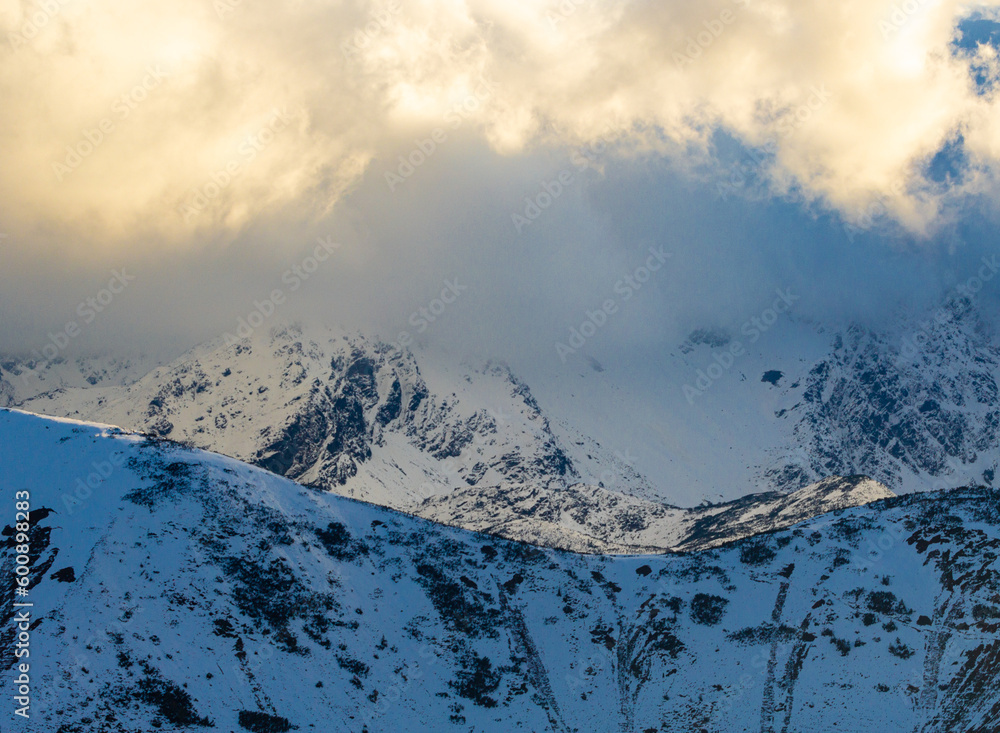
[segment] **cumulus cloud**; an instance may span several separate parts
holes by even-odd
[[[230,0],[183,0],[163,6],[103,0],[82,4],[67,0],[3,0],[0,4],[0,36],[6,43],[0,68],[0,154],[0,215],[5,229],[19,233],[8,245],[93,247],[182,246],[228,238],[271,210],[292,211],[299,220],[327,214],[377,161],[385,161],[437,127],[478,135],[500,154],[516,155],[610,139],[621,156],[651,153],[668,157],[697,174],[715,165],[713,138],[720,130],[762,153],[759,172],[772,191],[826,207],[863,226],[878,212],[915,233],[930,232],[956,201],[992,191],[1000,148],[1000,108],[992,86],[997,70],[996,50],[990,45],[957,48],[958,24],[974,10],[959,0],[844,0],[838,3],[761,0],[614,3],[580,0],[545,3],[492,0],[432,0],[374,3],[305,0],[277,7]],[[966,159],[965,175],[945,186],[926,178],[926,164],[943,146],[960,139]],[[989,17],[998,2],[975,6]]]

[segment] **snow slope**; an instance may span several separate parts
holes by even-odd
[[[510,486],[536,479],[561,485],[584,484],[659,503],[682,506],[736,499],[753,491],[793,491],[831,476],[867,475],[899,493],[995,481],[1000,455],[1000,338],[969,303],[956,298],[937,313],[905,315],[878,331],[854,325],[832,330],[786,315],[765,332],[698,328],[682,343],[623,360],[598,352],[599,338],[587,344],[601,360],[587,353],[509,368],[500,363],[468,364],[430,345],[402,355],[378,340],[333,329],[278,328],[230,348],[219,342],[207,343],[136,381],[139,361],[120,365],[112,359],[32,365],[0,358],[0,403],[43,413],[109,422],[166,435],[263,465],[272,465],[297,480],[325,484],[344,494],[412,510],[420,501],[466,486]],[[272,461],[289,425],[311,438],[314,431],[330,432],[334,419],[324,415],[351,380],[356,388],[355,413],[364,413],[353,429],[366,434],[364,445],[313,455],[298,445],[289,465]],[[388,404],[395,380],[408,400],[426,389],[428,399],[411,411],[404,399],[399,416],[380,426],[373,410]],[[364,396],[366,375],[346,373],[358,357],[371,362],[374,393]]]
[[[208,343],[128,385],[108,378],[92,386],[84,379],[57,378],[35,364],[32,369],[8,363],[8,368],[20,371],[7,387],[27,410],[111,423],[184,441],[250,462],[304,483],[460,526],[566,549],[594,551],[629,551],[674,547],[690,532],[691,516],[670,504],[665,489],[637,472],[628,447],[623,452],[563,423],[554,428],[529,388],[501,362],[467,365],[440,351],[403,352],[377,341],[331,329],[292,326],[257,332],[237,344]],[[889,494],[851,491],[847,496],[858,504]],[[37,372],[39,385],[53,387],[41,393],[22,389]],[[590,428],[599,429],[600,413],[578,418]],[[746,494],[748,470],[729,494]],[[828,508],[820,501],[814,511]]]
[[[426,500],[413,511],[418,515],[439,522],[535,544],[583,552],[610,553],[644,553],[666,550],[699,550],[781,527],[836,510],[856,506],[895,496],[884,485],[861,476],[843,478],[834,476],[788,494],[774,492],[748,495],[734,501],[683,509],[581,484],[547,492],[535,485],[475,487]]]
[[[995,482],[1000,456],[1000,335],[965,299],[957,298],[934,313],[905,314],[878,329],[852,325],[833,330],[786,315],[765,332],[698,328],[684,342],[622,360],[600,351],[596,338],[592,354],[582,353],[562,364],[554,355],[549,363],[526,365],[522,373],[558,439],[566,426],[588,434],[621,456],[654,486],[656,499],[683,506],[735,498],[753,491],[792,491],[830,476],[864,474],[900,493]]]
[[[555,429],[529,388],[501,362],[470,365],[430,349],[413,354],[367,338],[330,329],[293,326],[258,332],[237,344],[208,343],[130,384],[80,387],[65,379],[51,390],[20,400],[27,410],[110,423],[184,441],[250,462],[304,483],[448,523],[564,549],[626,552],[676,547],[692,532],[694,514],[677,509],[664,497],[670,493],[636,471],[628,448],[622,451],[563,424]],[[861,503],[889,495],[884,488],[877,492],[851,490],[836,506]],[[747,494],[748,470],[726,494]],[[598,430],[599,413],[578,420]],[[830,508],[821,500],[812,503],[814,513]],[[813,497],[814,488],[799,497]],[[708,446],[716,443],[702,434]]]
[[[457,486],[488,482],[579,477],[575,463],[598,463],[604,458],[598,448],[575,451],[572,462],[554,438],[528,389],[503,364],[490,362],[478,368],[447,364],[424,370],[412,355],[376,341],[330,329],[307,330],[294,326],[258,333],[234,346],[211,341],[125,387],[102,389],[60,388],[21,402],[25,409],[118,424],[191,443],[261,465],[303,483],[314,484],[396,507]],[[631,471],[634,488],[641,489],[643,479]]]
[[[50,394],[67,390],[120,388],[139,379],[150,371],[156,364],[156,358],[149,356],[138,356],[130,358],[118,358],[107,356],[102,358],[57,358],[53,360],[38,358],[19,359],[11,358],[0,358],[0,407],[15,406],[43,394]]]
[[[31,720],[11,719],[11,731],[91,732],[233,730],[406,731],[847,731],[995,731],[1000,723],[997,493],[984,488],[905,496],[836,512],[769,534],[693,554],[605,557],[541,549],[441,525],[304,486],[228,458],[105,427],[0,410],[0,486],[31,494]],[[4,689],[12,689],[12,588],[8,584],[0,633]],[[2,559],[4,577],[11,577],[16,552],[11,502]]]

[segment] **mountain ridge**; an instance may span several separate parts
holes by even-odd
[[[579,432],[563,428],[557,432],[528,386],[499,360],[468,366],[441,359],[422,358],[380,342],[334,330],[282,326],[231,345],[209,343],[123,387],[61,387],[20,402],[28,410],[86,418],[161,435],[247,461],[304,484],[384,505],[443,522],[548,546],[591,552],[637,552],[669,549],[681,542],[689,521],[677,507],[658,498],[651,482],[632,467],[630,458]],[[558,505],[564,520],[552,523],[539,509]],[[857,503],[886,495],[884,487],[875,493],[849,492]],[[636,529],[644,514],[657,524],[648,531]],[[581,527],[570,515],[591,517]],[[813,511],[824,511],[822,500]]]
[[[150,372],[148,360],[81,359],[48,363],[0,358],[0,404],[45,413],[112,422],[143,430],[172,428],[168,435],[248,460],[268,460],[252,453],[269,448],[258,432],[269,425],[261,414],[254,434],[238,436],[204,421],[234,418],[219,404],[212,415],[191,414],[179,421],[166,413],[186,407],[168,393],[161,424],[145,413],[161,388],[174,389],[186,363],[201,362],[214,381],[229,367],[255,377],[240,389],[269,390],[248,411],[273,410],[275,396],[296,386],[283,386],[280,374],[308,366],[308,378],[329,386],[331,373],[321,361],[355,345],[376,363],[399,351],[400,389],[418,387],[421,380],[436,399],[434,418],[425,408],[413,430],[450,432],[449,437],[426,435],[427,448],[443,458],[419,467],[417,485],[438,486],[444,477],[455,486],[522,481],[523,476],[503,476],[507,462],[527,470],[532,455],[548,454],[549,469],[561,469],[557,448],[565,455],[568,479],[664,503],[693,507],[706,499],[733,499],[751,491],[792,491],[833,475],[867,474],[897,494],[978,482],[993,484],[1000,464],[1000,353],[994,328],[961,297],[952,303],[948,319],[904,315],[878,329],[851,324],[831,329],[788,316],[754,343],[742,343],[742,355],[691,405],[681,389],[738,339],[723,328],[697,329],[679,346],[646,355],[634,369],[603,357],[599,371],[588,360],[514,371],[497,361],[467,361],[426,345],[404,352],[369,336],[324,327],[257,329],[240,353],[216,339]],[[481,440],[468,451],[459,436],[493,422],[499,433],[534,433],[533,446],[516,455],[517,439],[480,464]],[[339,485],[364,468],[348,449],[339,466],[310,464],[316,474],[307,479]],[[107,404],[141,383],[148,385],[125,414],[111,414]],[[393,493],[386,474],[364,477],[363,494]],[[395,378],[384,363],[374,374],[380,400],[386,400]],[[290,414],[278,410],[273,430],[285,427]],[[228,399],[238,405],[246,396],[232,385]],[[376,415],[365,415],[372,443]],[[272,376],[262,373],[258,358],[270,364]],[[193,378],[180,391],[198,390]],[[331,416],[316,415],[319,423],[332,423]],[[478,411],[478,424],[467,424]]]
[[[528,729],[542,731],[845,730],[987,731],[1000,723],[999,597],[1000,506],[996,491],[982,487],[890,498],[701,552],[619,557],[580,555],[467,532],[303,486],[229,458],[102,426],[0,410],[0,481],[32,495],[31,640],[32,722],[63,733],[174,729],[288,730],[295,726],[351,731]],[[71,514],[60,510],[61,498],[92,465],[114,465]],[[4,680],[13,679],[11,623],[0,632]],[[6,526],[1,564],[15,563],[14,530]],[[852,697],[847,707],[830,690]]]

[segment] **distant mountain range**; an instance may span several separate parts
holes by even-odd
[[[753,343],[745,334],[713,329],[696,330],[678,347],[650,360],[655,382],[600,366],[592,358],[522,378],[500,361],[468,363],[436,349],[401,350],[373,338],[336,329],[294,326],[260,329],[239,343],[209,342],[164,365],[109,358],[52,362],[0,359],[0,403],[46,414],[100,421],[171,438],[250,462],[303,483],[459,526],[578,551],[642,551],[686,546],[698,515],[677,507],[727,504],[751,494],[788,494],[839,476],[868,476],[884,486],[874,489],[869,483],[836,499],[843,506],[897,493],[970,484],[993,485],[1000,456],[1000,350],[974,310],[962,301],[952,301],[947,318],[901,320],[890,330],[876,332],[856,326],[832,333],[789,318]]]
[[[357,335],[290,327],[259,333],[234,345],[209,343],[135,380],[132,365],[79,362],[71,380],[28,399],[9,399],[28,410],[105,422],[169,438],[229,455],[308,485],[392,507],[449,524],[564,549],[595,552],[641,552],[694,547],[706,537],[721,542],[756,531],[755,520],[741,516],[747,506],[777,522],[787,524],[835,508],[855,505],[893,495],[874,481],[824,481],[800,489],[788,500],[780,492],[687,511],[657,500],[653,483],[630,466],[627,458],[581,432],[555,431],[528,386],[500,362],[490,362],[477,367],[424,358]],[[38,371],[8,363],[7,395],[15,395]]]

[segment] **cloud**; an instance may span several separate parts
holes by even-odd
[[[695,327],[737,327],[788,286],[804,293],[796,318],[875,321],[900,304],[933,300],[995,244],[995,179],[1000,150],[994,11],[948,1],[803,3],[780,0],[681,2],[334,2],[303,0],[277,9],[241,0],[179,0],[168,9],[113,0],[0,1],[0,155],[0,249],[0,352],[40,350],[122,266],[137,278],[65,351],[176,349],[231,331],[278,287],[288,296],[274,319],[314,316],[396,337],[403,332],[483,352],[561,365],[553,347],[610,298],[621,307],[585,348],[598,356],[676,345]],[[282,276],[330,235],[343,245],[294,293]],[[646,262],[650,246],[664,246],[673,256],[628,302],[615,285]],[[469,289],[422,334],[410,319],[455,278]]]
[[[522,155],[542,147],[567,148],[610,137],[619,156],[656,153],[698,173],[717,165],[712,140],[721,129],[748,147],[766,150],[760,172],[773,192],[828,208],[863,226],[876,212],[916,233],[929,233],[956,202],[992,191],[1000,148],[1000,112],[993,87],[976,84],[975,73],[996,76],[996,50],[988,44],[959,49],[953,42],[970,6],[956,0],[801,2],[789,0],[711,0],[707,2],[617,3],[565,0],[561,3],[437,0],[401,3],[302,1],[279,9],[235,0],[182,0],[165,7],[106,0],[5,1],[0,6],[0,37],[7,40],[0,72],[0,150],[6,162],[0,175],[1,222],[29,246],[124,249],[140,239],[150,246],[179,247],[231,238],[265,212],[285,209],[300,219],[321,217],[346,196],[373,163],[437,127],[474,132],[502,155]],[[962,182],[943,187],[925,176],[928,160],[961,135],[969,169]],[[983,3],[980,13],[994,13],[997,3]]]

